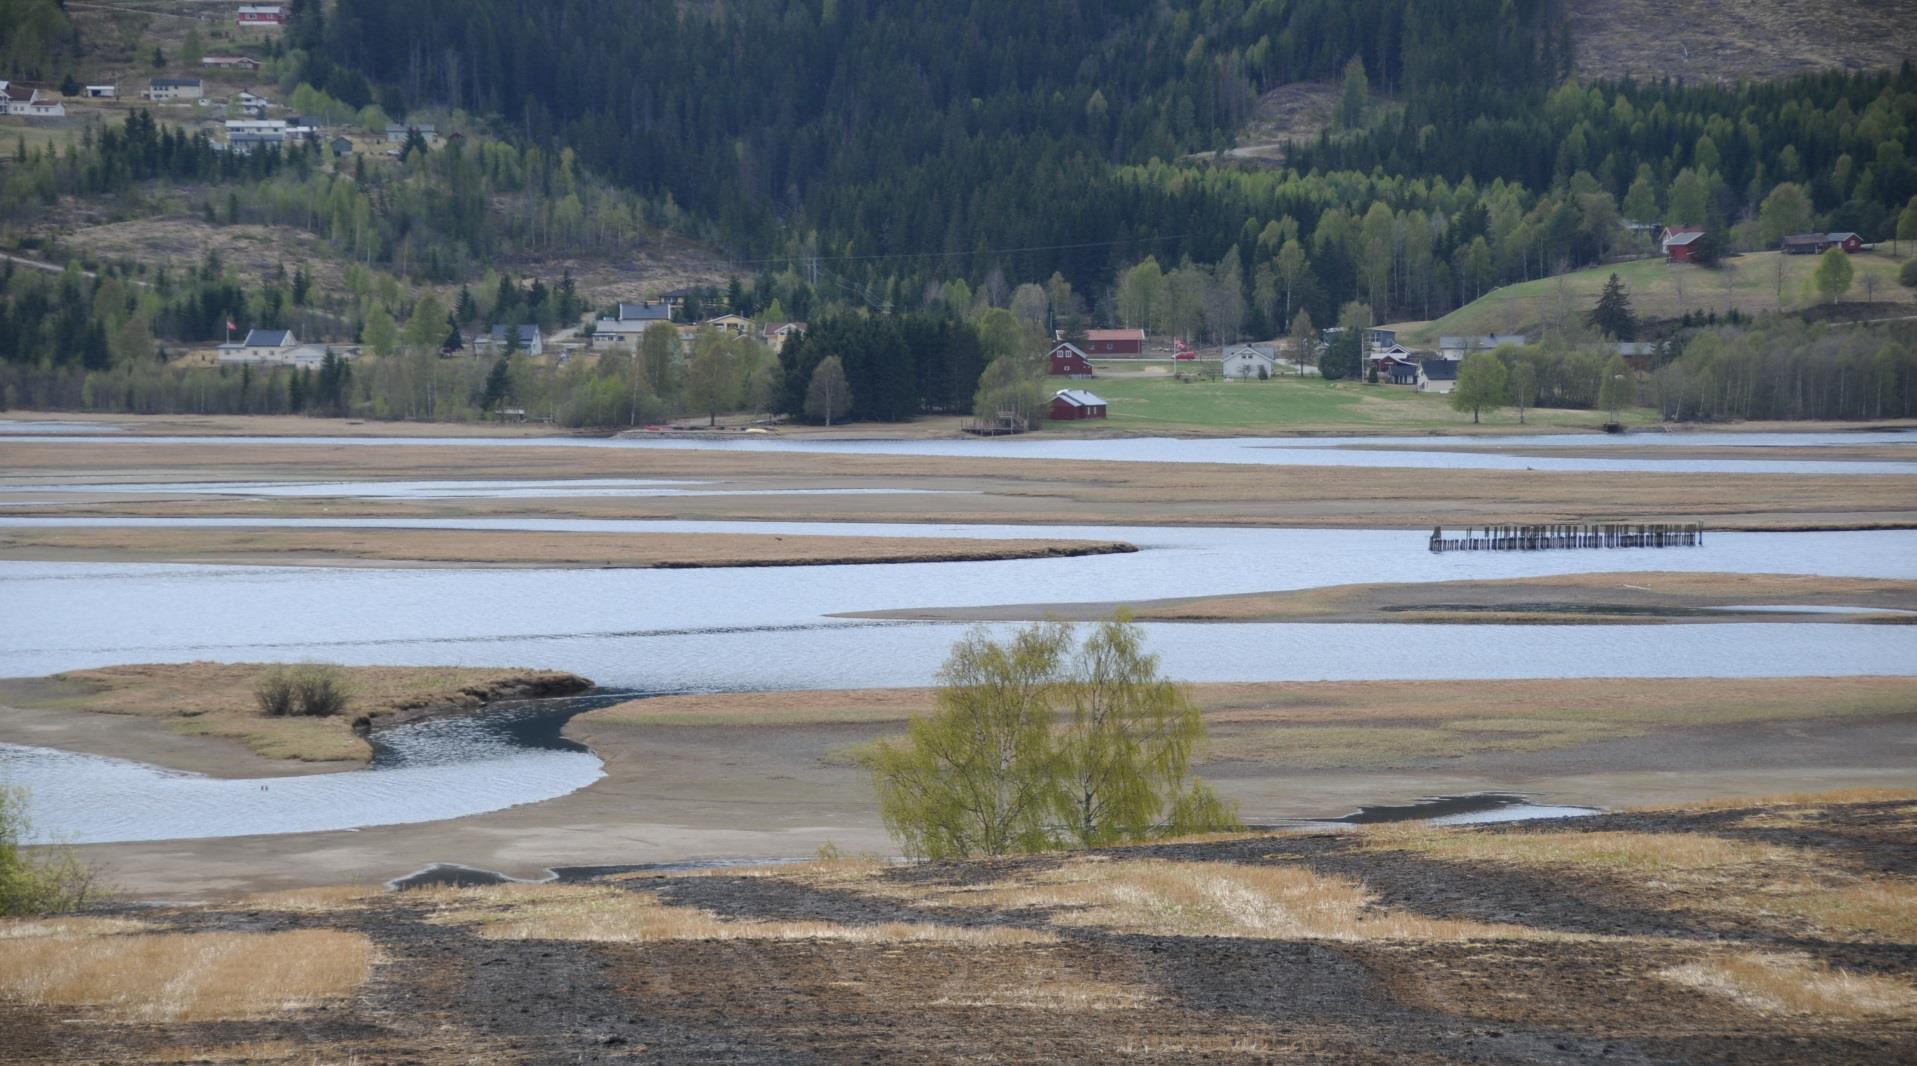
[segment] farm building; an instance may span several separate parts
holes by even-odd
[[[1697,242],[1705,235],[1702,230],[1686,230],[1675,232],[1667,232],[1661,244],[1666,258],[1672,262],[1692,262],[1696,251]]]
[[[277,28],[286,24],[286,14],[282,5],[240,5],[236,13],[236,25],[240,28]]]
[[[203,82],[197,78],[155,78],[150,81],[149,88],[142,93],[147,99],[157,102],[202,99],[204,95]]]
[[[531,356],[544,355],[544,339],[537,324],[520,325],[515,327],[495,323],[487,333],[475,338],[475,348],[490,354],[503,353],[514,346],[507,338],[513,337],[517,350]]]
[[[1064,389],[1057,392],[1049,407],[1048,417],[1055,421],[1066,421],[1092,419],[1103,419],[1107,417],[1107,404],[1103,399],[1088,391],[1077,389]]]
[[[322,345],[300,343],[291,330],[251,329],[241,341],[230,341],[217,347],[218,361],[223,364],[251,364],[284,365],[307,368],[320,366],[328,350]]]
[[[1781,250],[1784,254],[1799,255],[1807,255],[1820,254],[1830,246],[1826,234],[1820,233],[1786,235],[1782,240]]]
[[[1273,346],[1268,344],[1260,345],[1242,344],[1226,348],[1222,358],[1221,375],[1228,380],[1267,379],[1276,371],[1277,362]]]
[[[1048,375],[1055,377],[1090,378],[1094,376],[1092,364],[1084,352],[1071,342],[1060,342],[1050,352],[1048,358]]]
[[[1864,240],[1855,232],[1837,232],[1827,234],[1826,238],[1831,246],[1840,248],[1848,254],[1858,254],[1864,250]]]
[[[64,105],[57,95],[6,81],[0,81],[0,112],[8,115],[32,117],[61,117],[65,115]]]
[[[1460,363],[1455,361],[1442,359],[1429,360],[1419,364],[1416,385],[1417,391],[1441,394],[1448,394],[1455,390]]]
[[[1094,358],[1115,357],[1141,357],[1144,353],[1145,331],[1141,329],[1094,329],[1086,331],[1084,342],[1080,347],[1085,353]]]
[[[261,66],[260,61],[252,57],[229,55],[204,55],[201,60],[203,67],[215,69],[229,69],[258,70]]]
[[[84,96],[90,99],[117,99],[117,85],[111,84],[91,84],[84,87]]]

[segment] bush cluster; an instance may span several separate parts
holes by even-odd
[[[43,847],[32,857],[22,854],[19,846],[28,829],[23,811],[25,796],[21,790],[0,787],[0,917],[35,915],[65,912],[79,909],[97,895],[93,868],[77,859],[69,849],[62,847]]]
[[[345,710],[350,694],[342,672],[338,667],[316,664],[304,664],[292,667],[276,667],[263,676],[255,689],[255,696],[262,713],[269,717],[302,716],[321,717],[337,715]]]

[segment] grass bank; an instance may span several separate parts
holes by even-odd
[[[350,694],[345,713],[327,717],[269,717],[262,714],[253,692],[275,664],[200,663],[133,665],[67,672],[44,678],[0,680],[0,717],[9,709],[134,716],[161,723],[173,733],[190,737],[228,738],[266,759],[319,763],[362,764],[371,757],[371,748],[354,724],[364,718],[372,728],[433,715],[471,712],[495,701],[571,694],[591,687],[589,681],[571,674],[533,670],[378,666],[337,668]]]

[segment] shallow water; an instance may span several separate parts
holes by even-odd
[[[68,438],[92,443],[344,446],[550,447],[964,457],[1006,460],[1113,461],[1445,469],[1518,469],[1568,471],[1769,473],[1863,476],[1917,473],[1917,433],[1883,432],[1778,434],[1648,433],[1616,437],[1578,434],[1488,438],[1446,436],[1181,438],[841,440],[756,435],[703,438],[592,438],[208,437],[76,436]],[[1912,460],[1769,460],[1762,453],[1772,447],[1817,448],[1849,445],[1899,445],[1911,448]],[[1641,457],[1544,457],[1510,454],[1523,449],[1621,444],[1643,453]],[[1699,445],[1749,449],[1750,458],[1689,459],[1682,453]]]
[[[477,716],[429,720],[377,733],[375,761],[370,769],[261,779],[227,779],[167,770],[141,763],[49,749],[0,744],[0,779],[27,789],[27,814],[38,838],[77,844],[324,831],[462,817],[566,795],[604,776],[602,760],[582,746],[560,738],[558,729],[571,714],[627,697],[600,696],[504,705]]]
[[[423,481],[186,482],[62,484],[20,483],[0,484],[0,496],[34,496],[80,494],[155,496],[183,495],[252,498],[329,498],[425,500],[434,499],[476,499],[634,497],[919,495],[973,495],[945,490],[902,488],[782,488],[771,489],[701,488],[713,482],[636,479],[507,480],[503,481],[474,480]]]

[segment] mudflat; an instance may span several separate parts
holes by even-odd
[[[954,608],[919,608],[856,613],[850,617],[955,621],[1098,621],[1123,608],[1142,621],[1255,623],[1259,622],[1505,624],[1775,623],[1849,621],[1897,624],[1917,623],[1917,582],[1803,575],[1673,572],[1614,572],[1500,580],[1340,585],[1298,590],[1122,603],[1056,603]]]
[[[1550,802],[1609,808],[1845,787],[1917,787],[1917,750],[1909,742],[1917,679],[1905,678],[1482,681],[1211,685],[1193,687],[1213,736],[1199,769],[1248,821],[1262,824],[1345,815],[1360,805],[1483,791],[1517,791]],[[580,715],[565,734],[588,745],[605,762],[605,778],[559,799],[453,821],[296,835],[97,845],[78,849],[136,897],[211,898],[258,890],[382,882],[442,861],[536,879],[555,866],[806,857],[827,843],[849,852],[891,853],[870,783],[851,757],[862,745],[903,732],[905,720],[932,708],[930,690],[867,690],[842,692],[710,694],[640,700]]]

